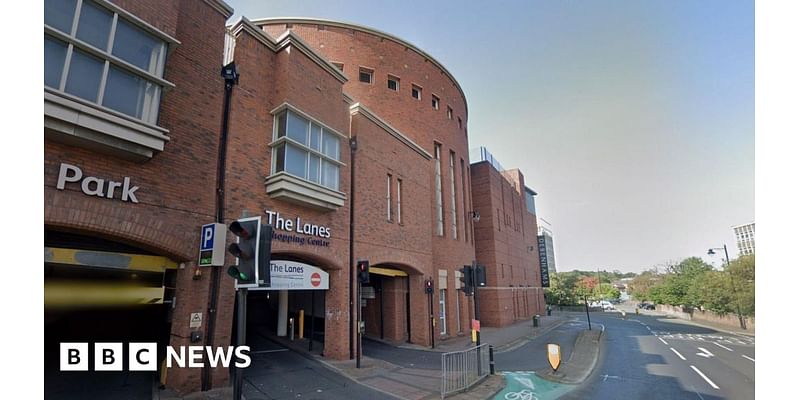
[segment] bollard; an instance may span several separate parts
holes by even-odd
[[[540,316],[539,315],[535,315],[533,318],[533,327],[535,328],[539,326],[539,320]]]
[[[493,347],[491,344],[489,347],[489,358],[490,370],[490,374],[493,375],[495,374],[495,367],[494,354]]]
[[[638,308],[636,309],[635,310],[636,315],[639,315],[639,309]]]
[[[623,309],[623,311],[621,311],[622,319],[625,320],[626,318],[626,313]]]
[[[289,320],[290,336],[290,341],[293,341],[294,339],[294,318],[290,318]]]

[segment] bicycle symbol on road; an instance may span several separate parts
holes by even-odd
[[[504,398],[507,400],[539,400],[532,391],[527,389],[524,389],[518,392],[510,392],[505,394]]]

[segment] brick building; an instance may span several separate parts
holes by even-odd
[[[523,174],[517,169],[503,170],[499,163],[482,147],[480,154],[471,166],[472,176],[471,182],[474,206],[482,217],[475,225],[476,257],[479,262],[487,267],[487,286],[480,289],[482,323],[491,326],[504,326],[519,320],[530,319],[534,314],[544,315],[545,307],[537,240],[537,223],[534,198],[536,193],[526,186]]]
[[[45,1],[44,161],[45,299],[45,393],[48,398],[83,396],[98,398],[117,398],[119,393],[151,395],[153,373],[58,373],[59,342],[142,341],[177,346],[190,345],[189,314],[200,311],[208,322],[210,275],[206,270],[200,279],[193,279],[198,252],[200,225],[215,221],[215,178],[224,89],[220,68],[224,46],[225,22],[232,14],[232,8],[217,0],[114,0]],[[182,392],[201,390],[202,368],[173,368],[166,377],[166,384]],[[231,312],[222,312],[214,331],[217,344],[230,344]],[[214,370],[209,383],[217,387],[228,383],[227,369]],[[233,309],[232,298],[224,281],[218,308]],[[194,344],[205,344],[209,332],[202,330],[203,341]]]
[[[45,329],[48,354],[58,355],[58,341],[156,341],[169,346],[204,345],[226,346],[232,343],[235,297],[234,280],[197,266],[200,226],[215,221],[221,203],[223,222],[252,216],[272,225],[272,289],[250,291],[248,298],[248,334],[285,336],[291,322],[302,336],[315,338],[317,351],[334,360],[354,357],[359,304],[368,336],[423,345],[469,332],[471,301],[459,291],[458,269],[476,258],[490,267],[489,287],[481,290],[483,311],[488,325],[503,325],[541,311],[541,290],[537,290],[536,253],[524,254],[522,245],[535,246],[536,216],[524,213],[523,178],[517,171],[503,171],[502,185],[480,186],[500,174],[469,163],[466,99],[457,81],[438,61],[412,44],[388,34],[361,26],[317,19],[241,19],[226,28],[224,23],[234,10],[219,0],[131,1],[79,0],[45,3]],[[159,378],[180,394],[228,384],[227,368],[171,368]],[[62,386],[56,358],[46,360],[46,377],[51,396],[68,395],[78,380],[86,378],[74,391],[92,387],[95,375],[87,373]],[[227,139],[221,141],[224,89],[220,65],[235,62],[241,77],[232,90]],[[473,210],[481,210],[484,225],[498,203],[518,229],[502,228],[502,234],[488,234],[474,225]],[[371,262],[370,282],[357,302],[353,271],[356,259]],[[215,196],[221,143],[226,145],[223,202]],[[150,375],[130,374],[139,380],[129,390],[149,390]],[[429,279],[435,283],[432,298],[425,295],[424,284]],[[195,313],[203,313],[200,327],[189,322]],[[475,188],[488,193],[472,205]],[[492,243],[507,243],[509,251]]]

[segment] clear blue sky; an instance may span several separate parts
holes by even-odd
[[[727,243],[733,257],[736,253],[731,225],[754,221],[754,2],[733,0],[519,1],[458,3],[422,1],[381,2],[229,0],[237,15],[249,18],[299,16],[334,19],[374,27],[412,42],[444,64],[460,83],[468,99],[470,147],[485,145],[506,168],[520,168],[537,193],[537,213],[553,225],[558,270],[610,268],[633,272],[689,256],[705,256],[706,249]]]

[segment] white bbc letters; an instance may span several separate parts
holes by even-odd
[[[157,343],[129,343],[129,371],[157,371]]]
[[[88,347],[88,343],[60,343],[60,371],[88,371],[89,362],[88,361],[89,356]]]
[[[56,188],[64,191],[66,183],[70,183],[81,182],[81,191],[86,195],[109,198],[110,199],[115,198],[117,189],[121,187],[120,199],[123,201],[129,201],[133,203],[138,203],[135,193],[139,188],[138,186],[131,186],[129,177],[124,177],[123,182],[109,181],[107,182],[103,179],[91,176],[84,178],[82,170],[77,166],[61,162]]]
[[[123,371],[123,343],[95,343],[94,350],[94,370],[99,371]]]

